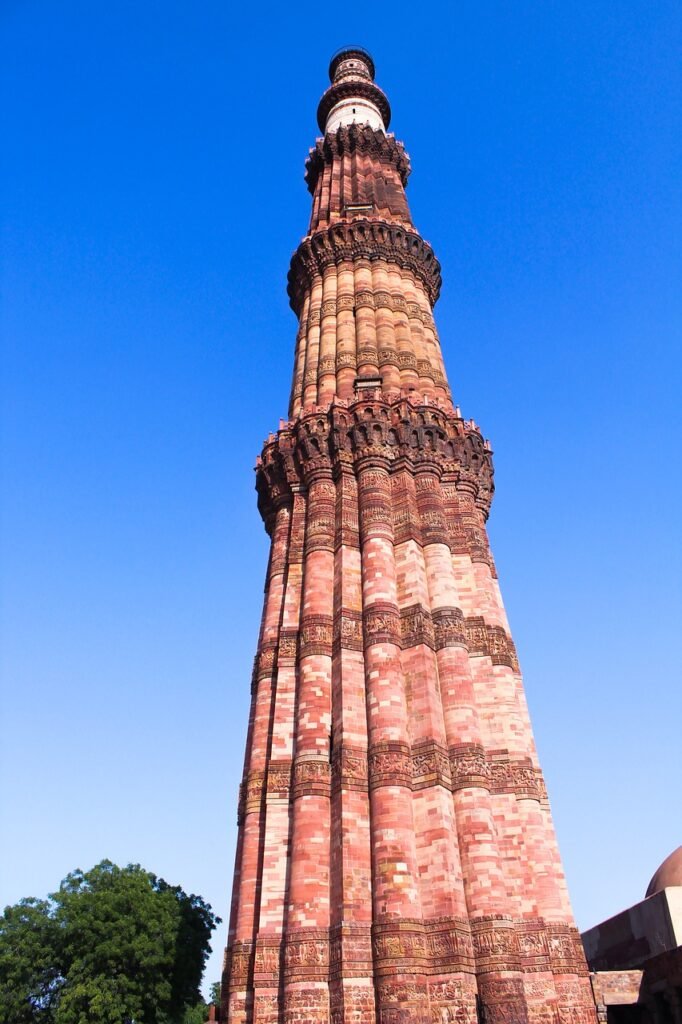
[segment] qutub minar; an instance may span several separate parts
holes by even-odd
[[[440,263],[413,225],[404,191],[411,164],[403,145],[387,132],[391,107],[374,80],[374,62],[363,48],[348,47],[331,59],[329,87],[319,103],[318,120],[322,133],[306,163],[306,181],[313,198],[309,231],[292,258],[288,292],[299,323],[288,421],[267,440],[257,468],[258,502],[271,542],[240,802],[238,847],[220,1016],[231,1024],[421,1024],[529,1022],[586,1024],[596,1020],[587,967],[571,910],[518,666],[485,528],[493,491],[491,449],[472,420],[464,420],[452,401],[432,312],[441,286]]]

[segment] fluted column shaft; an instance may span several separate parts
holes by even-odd
[[[250,1001],[248,975],[252,967],[260,898],[260,837],[264,826],[265,804],[265,773],[274,691],[274,661],[286,579],[291,521],[291,503],[279,504],[275,514],[258,653],[254,667],[252,705],[239,810],[240,826],[235,863],[235,880],[230,919],[229,942],[232,950],[224,1001],[234,1024],[243,1024],[247,1021]]]
[[[330,883],[330,740],[331,718],[331,650],[333,595],[329,582],[333,575],[335,489],[330,473],[309,482],[301,618],[291,814],[291,860],[284,957],[284,1020],[289,1024],[311,1020],[326,1022],[329,1016],[328,969],[329,965]],[[315,963],[305,955],[311,948],[316,951]]]
[[[374,973],[371,940],[372,908],[372,868],[368,782],[368,748],[362,625],[362,579],[358,513],[358,486],[351,465],[343,464],[337,467],[336,520],[336,546],[334,564],[334,631],[332,665],[333,704],[332,741],[332,772],[331,927],[332,957],[330,983],[330,999],[333,1017],[356,1024],[375,1024]]]
[[[428,1000],[423,962],[424,949],[411,788],[411,765],[407,702],[400,661],[399,617],[388,467],[381,460],[368,459],[358,465],[358,496],[362,553],[363,626],[369,751],[369,774],[374,921],[373,935],[376,987],[380,1019],[387,1019],[398,1009],[416,1021],[426,1021]]]
[[[310,228],[291,259],[287,293],[298,320],[288,421],[266,443],[256,471],[259,508],[272,538],[240,802],[235,882],[224,976],[223,1016],[229,1024],[504,1024],[594,1024],[586,965],[572,917],[516,656],[485,529],[493,491],[491,451],[474,422],[464,420],[452,402],[433,312],[441,287],[440,264],[412,222],[405,191],[411,164],[402,144],[389,134],[390,104],[374,80],[374,63],[362,48],[347,48],[331,60],[331,85],[320,101],[317,120],[322,131],[305,165],[312,202]]]

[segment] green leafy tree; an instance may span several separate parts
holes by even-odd
[[[207,1021],[208,1011],[207,1005],[202,1001],[195,1006],[186,1009],[182,1020],[182,1024],[203,1024]]]
[[[194,1024],[200,1007],[205,1009],[199,990],[213,928],[219,921],[208,904],[133,864],[122,869],[105,860],[86,873],[79,870],[67,876],[48,901],[27,900],[6,909],[0,921],[0,1024]]]
[[[59,963],[59,936],[52,917],[50,904],[46,901],[26,899],[14,906],[7,907],[0,922],[0,1021],[5,1024],[51,1024],[64,982]]]

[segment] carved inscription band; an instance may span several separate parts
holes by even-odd
[[[375,309],[385,308],[405,315],[410,319],[418,320],[427,325],[435,325],[434,319],[430,311],[416,302],[406,302],[405,297],[397,293],[379,292],[362,289],[351,295],[341,295],[336,298],[323,301],[320,305],[312,307],[301,321],[299,339],[305,338],[308,330],[320,324],[324,316],[336,316],[343,311],[366,308]],[[403,351],[400,356],[407,367],[417,367],[417,358],[412,351]],[[433,370],[427,361],[420,361],[429,368],[430,374]]]
[[[514,643],[501,626],[489,626],[482,617],[464,617],[461,610],[454,607],[437,609],[432,613],[421,604],[415,604],[399,611],[396,605],[380,602],[362,612],[342,608],[336,616],[305,616],[301,622],[301,630],[281,630],[279,646],[276,641],[264,642],[254,665],[255,679],[272,678],[276,665],[295,662],[300,638],[300,658],[316,654],[331,656],[343,649],[357,651],[376,643],[389,642],[406,649],[422,644],[435,651],[454,646],[465,647],[471,656],[490,656],[493,665],[504,665],[518,673],[519,666]]]
[[[262,982],[278,983],[281,968],[287,981],[329,977],[330,969],[363,967],[372,957],[378,978],[400,973],[487,973],[501,970],[528,973],[550,970],[558,975],[585,976],[586,968],[579,934],[575,927],[547,922],[540,918],[516,920],[499,914],[470,920],[450,917],[424,921],[404,918],[398,921],[376,923],[372,926],[347,925],[330,929],[301,928],[290,931],[282,940],[260,939],[256,943],[236,942],[227,950],[230,986],[237,988],[247,983],[251,971]]]
[[[382,787],[399,785],[416,791],[437,785],[456,791],[467,788],[483,788],[494,794],[506,793],[538,801],[546,799],[545,786],[540,772],[527,757],[517,757],[504,750],[486,752],[479,744],[464,744],[452,746],[449,751],[432,741],[417,744],[411,749],[406,743],[388,741],[374,744],[369,751],[341,744],[332,748],[332,764],[322,759],[303,759],[294,761],[271,761],[267,770],[250,770],[240,786],[239,807],[240,817],[249,812],[262,810],[263,798],[280,799],[314,793],[326,796],[339,789],[354,789],[364,792]]]
[[[485,751],[483,747],[477,744],[463,744],[450,747],[449,756],[452,775],[452,790],[456,791],[464,788],[477,787],[488,789],[492,793],[513,793],[520,797],[542,800],[546,797],[546,791],[540,771],[533,764],[530,758],[510,755],[508,751]]]
[[[301,622],[301,631],[300,654],[301,658],[317,655],[323,655],[331,657],[333,641],[333,620],[331,616],[315,615],[306,615]]]

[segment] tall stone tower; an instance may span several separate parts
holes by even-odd
[[[306,163],[306,181],[313,200],[309,231],[292,258],[288,291],[298,325],[289,418],[267,441],[256,469],[259,505],[271,542],[239,810],[239,834],[221,1016],[232,1024],[492,1024],[534,1022],[583,1024],[596,1020],[586,966],[571,911],[515,652],[484,527],[493,491],[491,450],[475,423],[453,406],[432,312],[441,284],[439,262],[412,224],[404,190],[411,164],[403,145],[387,132],[391,107],[374,80],[374,62],[362,48],[345,48],[330,61],[331,84],[318,105],[319,138]]]

